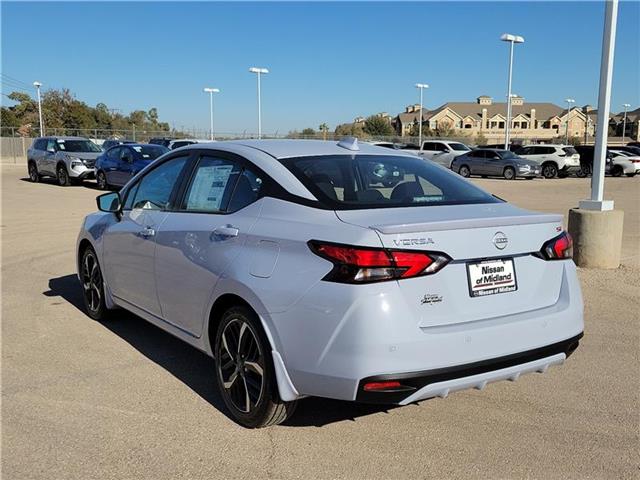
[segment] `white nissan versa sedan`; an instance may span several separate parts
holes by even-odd
[[[525,211],[491,195],[447,169],[402,151],[358,144],[354,138],[338,142],[299,140],[232,141],[193,145],[166,154],[136,175],[121,191],[101,195],[97,200],[100,211],[85,218],[77,243],[78,272],[89,316],[100,321],[115,307],[125,308],[216,358],[215,376],[222,396],[233,417],[245,427],[259,427],[283,422],[293,411],[297,399],[308,396],[401,405],[505,379],[514,380],[526,372],[544,372],[550,366],[562,363],[577,347],[583,331],[583,303],[572,255],[572,239],[561,229],[562,216]],[[387,182],[390,175],[401,176],[400,181]]]

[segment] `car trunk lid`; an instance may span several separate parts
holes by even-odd
[[[562,282],[563,262],[546,261],[531,254],[539,252],[544,243],[562,232],[562,216],[525,211],[506,203],[496,204],[459,205],[363,210],[342,210],[335,213],[342,221],[376,231],[384,247],[391,249],[442,252],[451,257],[452,261],[436,274],[399,280],[398,285],[405,300],[415,314],[420,326],[428,328],[500,317],[548,307],[558,302]],[[484,265],[490,273],[504,266],[504,274],[513,271],[514,289],[510,286],[502,292],[476,297],[471,284],[478,279]]]

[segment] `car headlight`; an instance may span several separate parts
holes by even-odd
[[[71,168],[74,168],[79,167],[84,165],[84,161],[79,158],[75,157],[70,157],[71,163]]]
[[[519,165],[519,170],[524,171],[528,171],[532,168],[531,167],[530,165],[521,165],[520,167]]]

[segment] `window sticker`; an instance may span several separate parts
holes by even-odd
[[[213,165],[200,167],[194,180],[188,200],[187,209],[192,210],[220,211],[223,195],[230,176],[233,169],[233,165]]]

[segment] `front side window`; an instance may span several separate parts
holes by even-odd
[[[172,192],[188,158],[187,156],[174,158],[163,163],[146,174],[130,192],[129,196],[133,195],[133,199],[129,206],[132,208],[137,208],[157,210],[163,210],[170,207],[169,203]],[[128,198],[125,207],[129,203]]]
[[[106,154],[109,159],[112,160],[117,160],[120,158],[121,148],[117,147],[115,147],[109,149]]]
[[[419,158],[377,155],[334,156],[305,157],[280,160],[319,200],[324,207],[334,209],[359,209],[483,203],[495,203],[500,202],[489,194],[452,173]]]
[[[49,139],[47,142],[46,149],[47,151],[51,152],[55,152],[59,151],[57,142],[53,139]]]
[[[93,152],[98,153],[103,151],[99,146],[92,142],[88,140],[77,140],[57,139],[57,145],[58,149],[63,151],[70,152]]]

